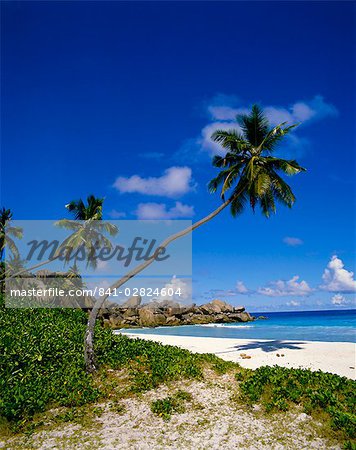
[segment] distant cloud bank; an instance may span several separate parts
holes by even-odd
[[[250,295],[255,294],[270,297],[294,297],[305,298],[322,291],[326,291],[336,293],[327,301],[326,306],[345,307],[356,306],[356,301],[355,296],[347,297],[346,294],[352,294],[356,292],[356,283],[353,272],[346,270],[343,261],[335,255],[332,257],[322,275],[323,284],[314,289],[304,280],[299,281],[300,277],[296,275],[287,281],[283,280],[271,281],[266,285],[255,290],[251,290],[246,287],[243,281],[237,281],[235,289],[231,290],[225,291],[225,295]],[[294,299],[286,301],[285,306],[294,307],[306,306],[306,300],[301,300]],[[300,243],[295,241],[301,241],[297,238],[287,238],[294,240],[289,245],[300,245]],[[314,303],[319,306],[323,303],[316,299]]]
[[[310,287],[307,282],[303,280],[299,282],[300,277],[296,275],[289,280],[288,281],[280,280],[270,282],[268,286],[262,287],[257,290],[257,293],[270,297],[293,296],[306,296],[310,295],[314,290]]]

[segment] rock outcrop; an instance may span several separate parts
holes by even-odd
[[[206,304],[199,306],[194,304],[190,306],[182,306],[175,302],[170,301],[158,302],[154,301],[147,304],[141,304],[141,297],[137,296],[131,298],[122,305],[108,308],[101,309],[99,316],[105,326],[111,328],[155,327],[160,326],[167,326],[186,325],[216,323],[247,322],[255,319],[247,312],[243,306],[233,306],[221,300],[216,299]]]

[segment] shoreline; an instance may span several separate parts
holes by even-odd
[[[351,342],[331,342],[291,340],[245,339],[165,335],[121,333],[129,337],[156,341],[166,345],[174,345],[198,353],[212,353],[225,360],[236,362],[243,367],[253,369],[266,365],[272,366],[276,365],[289,368],[300,368],[333,373],[347,378],[356,379],[355,363],[356,349],[356,344]],[[118,329],[115,334],[121,334]]]

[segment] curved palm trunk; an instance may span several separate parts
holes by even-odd
[[[100,309],[109,296],[110,295],[105,295],[104,297],[97,300],[90,313],[85,334],[84,343],[84,358],[87,372],[91,373],[96,370],[94,349],[93,342],[95,325],[98,313]],[[219,214],[224,209],[230,204],[233,198],[226,201],[219,207],[207,216],[181,231],[172,235],[160,244],[159,247],[167,247],[172,242],[188,234],[209,221]],[[146,261],[135,268],[111,286],[111,289],[119,288],[129,280],[142,271],[154,262],[156,254],[154,254]]]

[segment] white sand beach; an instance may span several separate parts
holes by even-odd
[[[199,353],[213,353],[225,360],[237,362],[244,367],[254,369],[264,365],[277,365],[290,368],[303,368],[328,372],[355,379],[356,349],[356,344],[347,342],[328,342],[281,340],[238,339],[182,336],[124,333],[129,336],[152,340],[169,345],[174,345]]]

